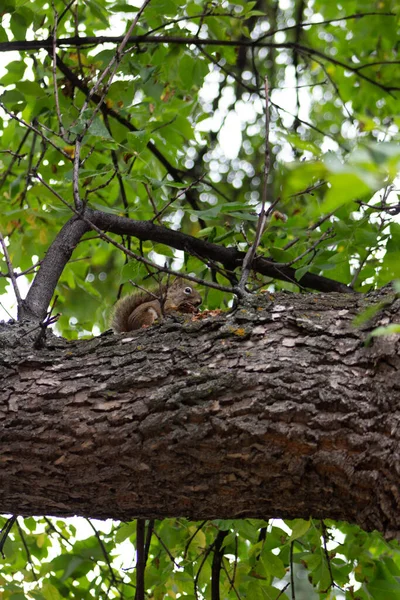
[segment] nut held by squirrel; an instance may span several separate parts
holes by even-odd
[[[165,315],[175,311],[181,313],[194,313],[198,311],[198,307],[203,300],[197,290],[180,278],[176,278],[170,286],[164,285],[158,290],[152,293],[142,292],[131,294],[124,297],[116,303],[112,318],[112,327],[115,333],[120,333],[138,329],[144,326],[148,327],[154,323],[157,319],[161,319]]]

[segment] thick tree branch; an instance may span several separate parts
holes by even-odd
[[[44,319],[49,304],[60,276],[71,255],[74,248],[81,238],[90,228],[89,221],[104,232],[109,232],[121,235],[130,235],[142,241],[151,241],[165,244],[175,249],[184,251],[194,256],[222,264],[224,268],[231,271],[241,266],[246,252],[239,251],[234,247],[226,247],[173,230],[157,225],[150,221],[138,221],[100,211],[87,210],[85,212],[86,223],[76,215],[64,226],[50,247],[45,257],[23,304],[22,316],[27,318]],[[253,262],[252,269],[260,274],[280,280],[291,282],[302,287],[327,292],[331,291],[351,293],[351,289],[343,284],[312,273],[306,273],[298,282],[295,276],[296,270],[291,267],[275,265],[273,261],[260,257],[256,257]]]
[[[172,321],[124,336],[104,335],[93,339],[68,342],[51,336],[42,350],[33,350],[23,324],[0,325],[1,362],[0,433],[0,487],[1,511],[22,514],[80,515],[124,519],[184,516],[197,519],[256,517],[343,519],[391,535],[400,535],[399,442],[400,336],[375,337],[370,345],[365,344],[371,327],[400,319],[400,301],[394,293],[374,294],[367,300],[363,295],[283,294],[262,294],[253,305],[242,305],[236,313],[202,320],[198,318],[183,325]],[[368,325],[355,329],[353,319],[370,302],[382,308]]]
[[[360,72],[360,65],[354,66],[339,60],[317,49],[290,42],[277,43],[254,40],[224,40],[208,38],[202,38],[183,36],[150,36],[142,35],[140,36],[131,36],[128,43],[132,45],[149,44],[153,43],[162,44],[179,44],[201,46],[221,46],[259,48],[292,49],[310,56],[318,56],[329,62],[354,73],[360,78],[387,92],[400,91],[400,86],[385,85]],[[56,47],[91,47],[106,43],[120,43],[124,37],[118,36],[93,36],[85,37],[76,36],[68,38],[58,38]],[[51,50],[53,46],[52,37],[45,40],[4,42],[0,43],[0,52],[15,50],[24,51],[42,49]],[[362,68],[369,67],[368,62]]]
[[[21,320],[25,318],[32,319],[42,320],[46,317],[47,310],[59,279],[64,268],[71,257],[73,251],[83,235],[90,229],[86,223],[74,216],[62,228],[55,239],[50,246],[37,273],[26,297],[22,304],[22,309],[19,316]]]

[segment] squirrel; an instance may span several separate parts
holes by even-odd
[[[164,285],[160,286],[159,290],[148,292],[141,292],[128,295],[119,300],[116,304],[113,313],[111,325],[115,333],[120,333],[138,329],[144,326],[148,327],[154,323],[157,319],[162,319],[163,316],[174,311],[181,313],[194,313],[198,311],[198,307],[201,303],[202,299],[198,291],[191,286],[187,285],[184,280],[180,278],[176,278],[170,286]]]

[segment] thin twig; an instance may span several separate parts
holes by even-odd
[[[202,179],[206,176],[203,174],[187,186],[182,190],[175,195],[176,196],[169,201],[168,201],[166,205],[158,212],[156,214],[151,220],[151,222],[153,222],[161,216],[170,205],[186,193],[193,187],[203,180]]]
[[[225,564],[224,565],[224,560],[222,560],[222,567],[225,573],[230,584],[230,587],[228,593],[232,590],[233,590],[238,600],[241,600],[241,597],[236,589],[235,584],[234,586],[235,577],[234,575],[231,577]],[[236,569],[237,557],[236,558],[234,568],[235,569]]]
[[[321,242],[333,238],[337,235],[334,233],[332,233],[332,228],[330,228],[322,234],[314,244],[299,255],[295,258],[290,261],[283,263],[274,263],[275,266],[280,267],[287,267],[292,265],[300,260],[315,249]]]
[[[332,217],[335,211],[333,211],[322,217],[312,225],[305,230],[308,232],[312,231],[316,229],[326,221]],[[283,247],[283,250],[287,250],[297,243],[300,239],[300,237],[296,237]]]
[[[11,516],[6,522],[5,526],[3,527],[1,531],[0,544],[0,553],[2,556],[4,560],[5,558],[4,551],[3,551],[5,543],[11,530],[13,525],[16,521],[17,520],[17,516]]]
[[[270,165],[269,138],[269,86],[267,77],[265,77],[265,152],[264,175],[262,197],[262,203],[257,226],[254,242],[252,246],[249,249],[243,261],[241,278],[238,287],[241,292],[243,292],[247,282],[255,255],[258,246],[263,232],[267,216],[265,209],[266,203],[267,202],[268,180]],[[269,208],[269,212],[273,206],[272,204]]]
[[[20,118],[14,113],[8,110],[4,104],[0,101],[0,106],[4,111],[7,114],[26,128],[32,131],[41,137],[45,141],[55,148],[59,152],[69,161],[71,161],[71,156],[55,143],[41,132],[38,128],[26,122],[24,119]]]
[[[153,532],[155,536],[163,547],[175,567],[180,568],[181,566],[175,560],[175,559],[166,545],[158,534],[154,528]]]
[[[54,95],[57,117],[59,125],[59,131],[62,138],[65,136],[65,131],[63,126],[60,107],[59,100],[57,80],[57,63],[56,59],[57,53],[57,36],[58,18],[58,14],[54,4],[54,0],[52,0],[52,5],[54,16],[54,26],[51,33],[52,38],[53,42],[53,60],[52,69],[53,75]]]
[[[144,187],[153,209],[155,216],[152,220],[156,220],[158,221],[160,225],[162,225],[162,221],[158,214],[157,208],[150,189],[149,185],[147,183],[143,183]]]
[[[150,548],[151,538],[153,533],[155,520],[153,519],[148,520],[147,531],[144,549],[144,556],[145,564],[147,564]]]
[[[146,564],[145,559],[145,519],[138,518],[136,522],[136,587],[135,600],[145,600],[145,568]]]
[[[18,519],[16,522],[19,534],[23,545],[27,556],[27,560],[31,567],[31,571],[35,580],[38,581],[38,578],[36,573],[35,570],[32,558],[28,545],[25,538],[25,535],[18,521]]]
[[[14,272],[12,265],[5,242],[4,237],[0,231],[0,242],[6,262],[10,279],[13,287],[19,311],[22,307],[22,301],[21,297]]]
[[[194,595],[196,599],[197,600],[198,600],[198,594],[197,590],[198,586],[198,580],[202,569],[206,561],[214,546],[215,542],[214,540],[209,546],[206,550],[195,577],[194,580]]]
[[[118,585],[108,553],[103,541],[98,531],[94,526],[89,518],[85,518],[86,522],[90,525],[97,539],[103,555],[105,561],[108,567],[110,575],[110,579],[112,584],[119,591]]]
[[[295,591],[294,582],[293,561],[293,557],[294,541],[292,541],[290,545],[290,576],[291,596],[292,600],[295,600]]]
[[[185,547],[183,554],[183,558],[186,559],[188,550],[191,543],[197,534],[203,527],[207,522],[207,520],[205,520],[198,526],[193,534],[189,539]]]
[[[11,161],[6,170],[2,176],[0,180],[0,189],[2,186],[11,172],[13,166],[17,160],[20,161],[26,154],[20,156],[20,152],[26,140],[30,133],[29,128],[25,133],[15,153],[8,150],[2,151],[10,153],[13,157]]]

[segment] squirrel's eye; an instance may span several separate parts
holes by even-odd
[[[192,289],[191,287],[187,287],[184,289],[184,293],[189,295],[190,294],[192,293]]]

